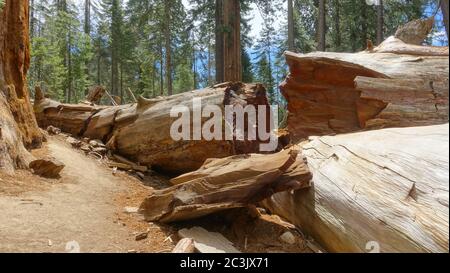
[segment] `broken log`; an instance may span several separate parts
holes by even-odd
[[[342,53],[316,52],[308,54],[298,54],[286,52],[286,58],[291,72],[281,86],[282,92],[288,102],[288,129],[294,142],[312,135],[330,135],[372,129],[442,124],[448,122],[448,90],[449,70],[448,47],[433,47],[406,44],[397,38],[391,37],[371,51],[355,53]]]
[[[329,252],[369,252],[375,244],[381,252],[449,252],[449,246],[449,125],[445,125],[405,128],[387,129],[334,136],[313,137],[301,145],[309,167],[313,175],[313,186],[308,189],[297,191],[293,194],[285,192],[276,194],[264,201],[264,205],[272,212],[285,218],[311,236]]]
[[[147,221],[174,222],[196,218],[227,209],[243,207],[259,202],[277,192],[294,190],[308,187],[311,176],[305,162],[297,159],[299,151],[295,150],[285,150],[276,154],[266,155],[257,154],[232,156],[227,158],[209,160],[197,171],[183,175],[171,180],[172,187],[161,190],[156,190],[141,203],[140,211]]]
[[[70,133],[76,136],[102,140],[114,152],[134,162],[139,165],[153,167],[159,170],[176,173],[184,173],[198,169],[206,159],[214,157],[221,158],[236,154],[259,152],[260,140],[243,141],[237,140],[216,140],[208,141],[203,138],[196,140],[173,140],[170,134],[171,125],[179,118],[170,117],[170,113],[173,107],[178,106],[188,107],[190,116],[193,117],[193,99],[201,99],[202,110],[208,105],[217,105],[223,110],[226,105],[252,105],[256,106],[261,105],[268,107],[268,101],[264,87],[257,84],[228,83],[223,85],[185,93],[163,98],[147,99],[140,97],[137,103],[117,106],[105,106],[71,105],[60,103],[47,98],[40,94],[36,95],[34,108],[39,125],[46,128],[50,125],[60,128],[64,132]],[[208,119],[200,117],[203,123]],[[189,126],[193,127],[193,118]],[[256,123],[256,130],[260,126]]]
[[[100,86],[95,86],[91,88],[90,88],[89,92],[85,99],[87,103],[92,104],[100,104],[100,102],[106,91],[104,87]]]
[[[424,42],[428,35],[434,27],[435,17],[430,17],[426,19],[417,19],[410,22],[398,28],[394,36],[402,41],[407,44],[420,45]]]

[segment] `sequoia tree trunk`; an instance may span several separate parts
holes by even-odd
[[[402,253],[419,252],[448,252],[449,228],[449,128],[446,124],[425,127],[395,128],[334,136],[316,137],[301,145],[310,170],[313,175],[313,188],[298,191],[293,194],[287,192],[277,194],[263,203],[273,213],[280,215],[296,225],[328,251],[333,252],[398,252]]]
[[[24,147],[30,148],[39,147],[42,143],[43,137],[37,125],[30,102],[27,86],[26,77],[30,62],[29,47],[29,6],[27,0],[7,0],[2,11],[0,11],[0,171],[4,170],[11,173],[16,168],[23,167],[27,167],[30,156]]]
[[[261,141],[257,140],[242,141],[238,140],[223,140],[217,140],[207,141],[201,136],[196,140],[193,131],[189,132],[191,139],[177,141],[173,139],[170,133],[171,125],[179,118],[170,116],[171,110],[175,107],[188,107],[190,119],[189,123],[191,129],[196,119],[193,113],[193,99],[201,99],[202,110],[208,105],[215,105],[223,109],[227,105],[255,105],[262,105],[267,107],[266,115],[270,115],[265,88],[260,85],[237,84],[222,85],[163,98],[149,99],[139,98],[138,103],[111,107],[81,104],[77,105],[64,104],[45,98],[42,93],[36,92],[34,109],[40,126],[45,127],[52,125],[76,136],[81,136],[104,141],[112,151],[128,158],[139,164],[153,167],[159,170],[175,173],[183,173],[197,169],[209,158],[220,158],[236,154],[258,152]],[[200,117],[203,123],[208,119]],[[220,131],[224,130],[221,126]],[[219,120],[223,119],[222,115]]]
[[[240,12],[240,0],[217,0],[216,3],[216,79],[217,83],[228,82],[230,81],[235,82],[242,80],[242,70],[240,30],[241,19]]]
[[[325,135],[345,133],[367,129],[377,129],[389,127],[401,127],[440,124],[448,122],[448,79],[449,72],[448,47],[431,47],[406,44],[391,36],[378,47],[372,50],[358,53],[329,53],[319,52],[302,55],[289,52],[286,53],[287,62],[290,68],[290,74],[282,85],[281,89],[288,102],[289,115],[288,128],[295,141],[313,135]]]

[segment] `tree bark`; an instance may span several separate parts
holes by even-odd
[[[294,23],[294,17],[293,0],[288,0],[288,50],[293,51],[294,51],[295,47],[295,39],[294,34],[295,36]]]
[[[159,89],[160,96],[163,96],[164,94],[164,62],[163,49],[162,40],[159,45],[160,60],[159,61],[159,86],[160,91]]]
[[[165,73],[167,89],[167,93],[170,97],[173,93],[172,78],[172,60],[171,37],[171,32],[170,25],[171,21],[170,17],[171,1],[173,0],[168,0],[164,1],[164,11],[165,15],[164,22],[164,27],[165,49],[165,53],[166,57],[165,62]]]
[[[85,4],[84,19],[84,32],[86,36],[90,38],[91,26],[91,0],[85,0]],[[87,80],[90,81],[89,64],[89,60],[86,60],[85,65],[85,70],[84,72],[87,77]],[[89,91],[88,88],[85,91],[85,95],[87,95]]]
[[[433,126],[406,128],[396,128],[342,135],[313,138],[302,145],[304,156],[313,175],[313,187],[291,193],[278,193],[263,203],[273,213],[280,215],[300,228],[329,252],[382,252],[387,253],[398,252],[402,253],[419,252],[448,252],[449,219],[449,157],[448,150],[449,128],[447,124]]]
[[[374,50],[357,53],[324,53],[320,52],[301,55],[288,52],[286,56],[291,73],[281,87],[282,92],[288,102],[288,109],[290,113],[288,120],[288,128],[294,141],[314,135],[329,135],[371,129],[390,127],[420,126],[425,125],[448,123],[448,47],[444,48],[408,45],[393,37],[391,37]],[[361,84],[364,78],[366,84]]]
[[[377,7],[377,45],[379,45],[383,42],[384,38],[384,7],[383,0],[379,0],[379,5]]]
[[[441,10],[443,14],[443,19],[446,31],[447,37],[448,40],[449,36],[449,0],[441,0],[440,2],[441,6]]]
[[[227,82],[237,82],[242,80],[242,62],[240,34],[240,25],[241,21],[240,10],[240,0],[217,0],[216,3],[216,80],[218,83]]]
[[[361,40],[360,44],[361,48],[365,48],[367,44],[368,36],[368,31],[367,16],[366,3],[361,1],[360,11],[361,25]]]
[[[30,29],[29,31],[30,41],[32,41],[34,36],[35,26],[35,9],[34,0],[30,0],[30,6],[29,10],[30,14],[30,20],[29,18],[30,24]]]
[[[89,36],[90,35],[91,27],[91,0],[85,0],[85,4],[84,19],[84,33]]]
[[[311,176],[305,162],[296,159],[298,154],[298,150],[286,150],[276,154],[268,155],[255,155],[235,156],[222,159],[209,160],[197,171],[183,175],[170,181],[175,185],[169,188],[155,191],[143,201],[140,210],[147,221],[173,222],[193,219],[224,210],[245,207],[263,200],[277,192],[288,191],[309,187]]]
[[[335,27],[334,36],[334,41],[336,50],[340,50],[342,42],[341,31],[341,26],[340,9],[340,5],[339,0],[335,0],[333,1],[334,7],[334,29]]]
[[[25,147],[31,148],[40,147],[43,141],[43,137],[37,125],[31,106],[27,86],[26,76],[30,63],[29,46],[29,4],[28,0],[7,0],[0,14],[0,172],[13,173],[15,168],[28,168],[28,164],[31,159],[31,155],[26,151]]]
[[[215,35],[215,54],[216,76],[216,83],[224,82],[224,39],[223,30],[224,26],[223,17],[223,0],[216,0],[215,13],[216,24]]]
[[[119,73],[120,55],[121,27],[121,23],[120,4],[118,0],[112,0],[111,28],[111,71],[111,94],[116,96],[120,96],[120,89],[119,91],[120,84]]]
[[[144,166],[151,166],[158,170],[174,173],[183,173],[195,170],[201,166],[207,158],[220,158],[236,154],[259,152],[260,140],[217,140],[207,141],[203,138],[194,141],[191,131],[191,140],[175,141],[170,134],[170,129],[174,121],[179,119],[170,117],[170,111],[175,106],[183,105],[189,108],[191,118],[193,107],[192,103],[194,98],[201,98],[202,108],[209,104],[222,107],[238,104],[244,107],[249,104],[254,105],[269,105],[264,88],[260,85],[230,84],[232,85],[222,85],[193,92],[188,92],[168,97],[148,100],[140,97],[137,104],[130,104],[112,107],[81,104],[77,105],[64,104],[44,98],[44,95],[37,92],[34,107],[35,113],[40,126],[45,128],[50,125],[57,127],[63,131],[73,135],[87,137],[91,139],[99,139],[107,143],[110,150]],[[202,118],[203,123],[208,119]],[[190,123],[194,122],[192,117]]]
[[[318,43],[317,50],[320,51],[326,51],[326,0],[319,0],[318,17],[318,30],[317,28],[318,36]]]

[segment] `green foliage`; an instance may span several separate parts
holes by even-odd
[[[88,88],[95,84],[103,85],[114,94],[122,96],[126,103],[131,101],[126,89],[130,88],[136,95],[151,97],[168,94],[167,76],[173,79],[173,94],[215,84],[215,0],[189,0],[189,8],[183,6],[183,0],[90,0],[92,7],[87,14],[91,16],[89,34],[84,34],[85,12],[84,1],[60,0],[34,0],[30,11],[32,26],[32,56],[29,77],[30,91],[34,85],[40,85],[53,97],[65,101],[76,102],[83,99]],[[265,84],[272,102],[280,106],[280,116],[285,114],[285,102],[277,88],[287,75],[287,67],[283,53],[287,50],[287,13],[285,0],[241,0],[241,32],[243,81],[248,82],[258,81]],[[370,6],[360,0],[326,0],[326,51],[351,52],[365,49],[367,39],[376,40],[377,20],[376,6]],[[294,0],[294,43],[296,52],[307,53],[316,49],[318,0]],[[384,1],[384,37],[392,35],[399,25],[416,18],[423,17],[425,8],[436,1],[428,0],[404,0],[400,1]],[[252,26],[250,21],[256,12],[263,17],[262,28],[259,37],[250,37]],[[169,52],[171,57],[170,65],[166,65]],[[0,0],[0,8],[5,1]],[[165,6],[170,9],[165,13]]]

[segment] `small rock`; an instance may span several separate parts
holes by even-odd
[[[283,243],[284,242],[288,244],[292,245],[296,243],[296,239],[294,235],[290,232],[288,231],[284,233],[280,236],[279,240],[280,239]]]
[[[124,210],[125,213],[134,214],[132,213],[137,213],[139,209],[140,208],[134,207],[125,207]]]
[[[138,234],[137,236],[136,234],[135,240],[138,241],[146,239],[148,237],[148,233],[150,232],[146,231],[148,232],[143,232]]]
[[[58,128],[53,126],[48,126],[46,130],[50,135],[57,135],[61,134],[61,129]]]
[[[129,253],[138,253],[138,251],[133,249],[126,251]]]
[[[82,144],[82,142],[81,141],[76,139],[72,137],[69,137],[65,140],[70,144],[71,144],[72,147],[76,148],[80,148]]]
[[[53,244],[51,240],[49,238],[48,242],[48,246],[52,246]]]
[[[64,169],[65,165],[59,161],[53,158],[48,158],[44,159],[40,159],[32,161],[29,165],[29,166],[32,170],[33,168],[34,174],[44,177],[49,178],[59,178],[59,173]]]

